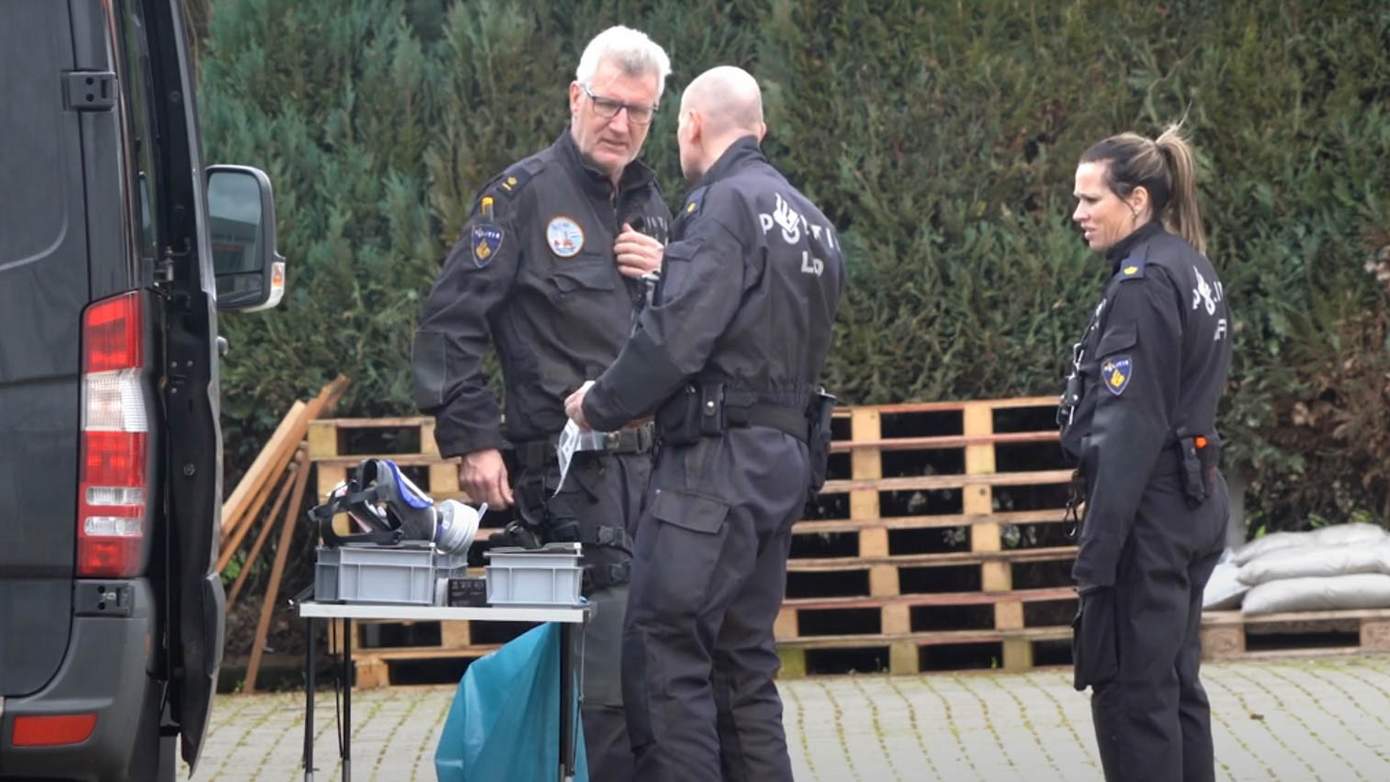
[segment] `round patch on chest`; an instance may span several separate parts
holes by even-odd
[[[576,255],[582,250],[585,239],[583,230],[575,220],[567,216],[559,215],[550,220],[546,229],[546,238],[551,249],[559,258],[570,258]]]

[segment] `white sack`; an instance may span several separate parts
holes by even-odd
[[[1358,544],[1325,546],[1318,545],[1285,549],[1272,552],[1247,563],[1239,568],[1237,578],[1246,585],[1253,586],[1274,580],[1307,577],[1324,577],[1362,573],[1379,573],[1390,574],[1390,543],[1382,542],[1374,545]]]
[[[1356,543],[1370,544],[1379,542],[1387,539],[1387,531],[1377,525],[1365,523],[1352,523],[1328,526],[1314,531],[1302,532],[1280,532],[1272,533],[1246,544],[1234,553],[1234,560],[1238,566],[1277,551],[1306,546],[1325,545],[1344,545]]]
[[[1390,607],[1390,575],[1363,573],[1320,578],[1312,577],[1270,581],[1251,588],[1243,599],[1243,613],[1252,615],[1283,612],[1381,608]]]
[[[1231,609],[1240,607],[1242,596],[1251,588],[1237,579],[1240,568],[1229,558],[1232,552],[1228,549],[1216,566],[1204,589],[1203,598],[1203,609],[1212,610]]]

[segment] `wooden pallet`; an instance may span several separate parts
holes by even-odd
[[[1282,613],[1249,616],[1239,611],[1208,611],[1203,615],[1202,638],[1204,659],[1212,660],[1250,659],[1374,652],[1390,652],[1390,609],[1366,609],[1333,611]]]
[[[792,588],[775,625],[785,676],[807,671],[806,653],[829,649],[874,648],[888,649],[893,673],[914,673],[934,666],[924,663],[922,648],[950,645],[995,644],[1002,650],[992,654],[1008,670],[1032,667],[1036,643],[1065,637],[1065,626],[1031,626],[1025,619],[1025,605],[1075,599],[1064,577],[1016,590],[1018,569],[1047,562],[1062,566],[1075,555],[1071,545],[1010,548],[1003,532],[1011,525],[1054,525],[1062,520],[1061,505],[1021,510],[995,510],[996,495],[1003,487],[1064,486],[1071,474],[1057,462],[1048,469],[1000,472],[998,453],[1004,447],[1057,442],[1053,426],[996,427],[996,419],[1006,412],[1032,409],[1048,419],[1057,402],[1054,397],[844,408],[836,412],[838,437],[832,446],[834,470],[821,498],[848,511],[798,523],[792,531],[797,543],[828,542],[845,552],[834,556],[795,553],[788,567],[791,586],[814,584],[814,596],[798,596]],[[421,473],[422,488],[437,498],[463,497],[457,483],[457,459],[441,459],[434,441],[434,421],[428,418],[332,419],[314,422],[309,431],[310,457],[317,466],[320,500],[366,457],[390,458]],[[896,515],[884,511],[882,500],[904,492],[959,495],[958,505],[949,512]],[[968,529],[968,544],[958,550],[907,554],[893,542],[897,537],[950,528]],[[959,463],[954,472],[884,476],[884,460],[924,453],[946,453]],[[356,654],[380,671],[386,662],[434,656],[471,655],[481,647],[390,650],[361,649]],[[347,442],[367,430],[407,432],[398,440],[419,444],[409,453],[368,453]],[[933,415],[959,419],[954,432],[903,435],[899,423]],[[908,583],[934,581],[933,573],[959,572],[964,568],[974,573],[971,589],[945,592]],[[925,622],[933,613],[972,611],[971,622]],[[839,617],[862,627],[844,632],[834,630]],[[981,610],[988,614],[985,622],[976,621]],[[490,513],[487,522],[503,522]]]
[[[401,683],[401,675],[421,665],[441,661],[470,662],[499,649],[502,643],[475,643],[467,621],[399,623],[355,621],[353,625],[353,661],[355,686],[364,690]],[[385,627],[401,628],[412,625],[438,627],[439,643],[410,646],[386,646],[373,643],[373,631]],[[341,649],[341,624],[331,621],[328,625],[329,653],[338,654]],[[416,679],[413,683],[445,683],[458,680],[457,674]],[[460,673],[462,665],[454,669]]]
[[[1055,443],[1059,437],[1053,427],[1016,431],[995,431],[998,412],[1031,408],[1048,415],[1057,405],[1054,396],[1017,399],[850,408],[849,436],[833,443],[832,453],[849,453],[848,475],[826,482],[821,504],[848,509],[848,517],[801,521],[794,528],[794,536],[853,537],[851,556],[795,557],[789,562],[789,595],[776,622],[776,634],[786,677],[808,671],[804,653],[815,649],[888,646],[888,671],[907,674],[923,670],[921,647],[945,644],[998,644],[1003,667],[1014,671],[1033,667],[1035,641],[1065,638],[1066,626],[1026,627],[1024,604],[1039,601],[1075,601],[1068,579],[1058,578],[1037,588],[1015,589],[1015,569],[1022,564],[1046,562],[1065,563],[1074,557],[1074,546],[1007,547],[1004,532],[1008,525],[1061,523],[1065,514],[1061,506],[1015,511],[996,510],[996,491],[1001,487],[1066,485],[1072,473],[1061,465],[1060,449],[1050,469],[1004,472],[997,471],[999,446]],[[905,452],[955,452],[960,455],[957,473],[884,477],[885,454]],[[968,549],[924,554],[902,554],[892,542],[896,532],[947,528],[968,528]],[[985,606],[993,613],[987,626],[915,630],[913,614],[936,606]],[[896,492],[959,494],[959,506],[948,513],[893,515],[884,512],[884,498]],[[826,636],[807,631],[804,620],[814,612],[877,610],[879,620],[866,626],[866,632]],[[977,587],[975,591],[938,593],[906,585],[907,574],[926,568],[970,568]],[[959,415],[959,430],[949,434],[884,436],[885,423],[898,416]],[[798,599],[790,586],[822,573],[828,581],[837,577],[858,594]],[[847,504],[825,498],[848,494]],[[830,548],[846,548],[833,540]]]

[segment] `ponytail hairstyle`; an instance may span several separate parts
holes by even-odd
[[[1180,125],[1169,125],[1155,141],[1133,133],[1124,133],[1109,137],[1094,145],[1083,154],[1080,162],[1106,162],[1106,182],[1111,191],[1122,198],[1127,198],[1136,187],[1142,186],[1149,192],[1152,216],[1161,220],[1167,229],[1181,236],[1200,253],[1206,253],[1206,241],[1196,191],[1196,163],[1192,147],[1180,134]]]

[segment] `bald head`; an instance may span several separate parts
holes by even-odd
[[[757,82],[749,73],[735,66],[718,66],[698,75],[682,93],[678,133],[682,170],[691,182],[698,180],[732,143],[745,136],[754,135],[761,142],[766,130],[763,115],[761,92]]]
[[[763,109],[760,89],[755,79],[743,69],[733,66],[719,66],[706,71],[691,82],[682,94],[681,112],[693,110],[701,114],[705,122],[705,132],[713,137],[732,133],[761,135],[763,127]]]

